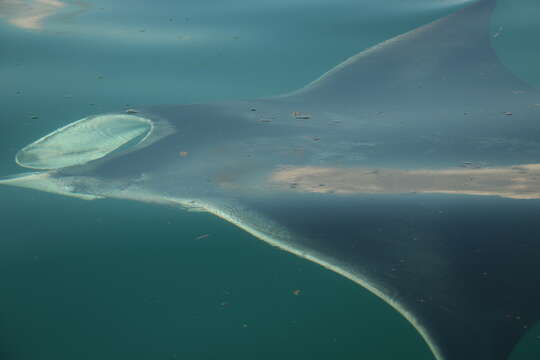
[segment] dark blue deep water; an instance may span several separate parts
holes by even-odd
[[[34,191],[5,187],[0,190],[0,360],[128,359],[132,360],[213,359],[434,359],[426,344],[409,323],[384,302],[352,282],[307,261],[271,247],[213,215],[116,200],[84,201]],[[154,1],[132,0],[0,0],[0,175],[21,172],[12,159],[19,148],[63,125],[91,114],[124,109],[138,104],[199,103],[273,95],[299,88],[358,51],[426,23],[467,4],[465,0],[158,0]],[[501,1],[493,20],[504,29],[496,49],[503,60],[519,77],[540,85],[539,68],[527,65],[540,62],[538,47],[540,9],[535,0],[522,0],[517,11],[508,1]],[[512,360],[540,358],[540,329],[533,328],[513,354]]]

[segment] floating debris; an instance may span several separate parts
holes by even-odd
[[[296,289],[292,291],[293,295],[297,296],[300,295],[301,291],[302,290]]]
[[[310,115],[295,111],[296,112],[292,112],[292,115],[297,119],[310,119],[311,117]]]
[[[494,35],[493,33],[493,38],[497,38],[501,35],[503,28],[503,26],[500,26],[498,30]]]
[[[131,109],[127,109],[125,112],[128,114],[133,114],[138,113],[138,111],[134,109],[130,108]]]
[[[249,325],[245,323],[241,326],[243,326],[243,328],[247,328],[248,326]]]
[[[321,139],[318,137],[313,137],[314,142],[315,141],[319,141]]]
[[[98,74],[97,79],[102,79],[105,77],[103,75],[99,75]]]
[[[251,108],[250,111],[256,111],[256,108]]]
[[[270,119],[260,119],[259,122],[265,123],[269,123],[273,121]]]
[[[196,240],[200,240],[206,238],[210,236],[209,234],[205,234],[198,236],[194,239]]]
[[[32,115],[31,118],[32,119],[38,119],[40,118],[36,115]]]
[[[483,162],[478,162],[468,161],[464,161],[461,165],[461,167],[469,168],[474,169],[479,169],[487,165]]]
[[[514,115],[510,112],[504,112],[503,114],[506,116],[509,116]]]
[[[179,153],[180,157],[186,157],[188,156],[188,152],[186,151],[180,151]]]

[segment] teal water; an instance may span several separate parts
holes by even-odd
[[[89,202],[15,188],[0,188],[1,235],[0,246],[0,354],[5,360],[76,359],[273,359],[277,357],[301,359],[434,359],[414,328],[390,307],[364,289],[319,266],[270,247],[233,226],[210,215],[129,202],[106,200]],[[64,7],[53,1],[0,1],[0,175],[21,172],[12,159],[18,148],[65,124],[88,115],[146,104],[209,102],[271,95],[297,89],[362,49],[433,20],[464,5],[466,1],[401,0],[359,0],[187,1],[63,1]],[[527,63],[538,54],[530,45],[540,33],[532,20],[539,11],[534,1],[521,0],[527,11],[516,14],[508,10],[510,1],[502,2],[495,18],[505,26],[498,49],[503,59],[519,76],[535,84],[540,78]],[[511,359],[537,359],[540,355],[539,330],[533,328]],[[35,21],[24,17],[44,6],[45,17]]]

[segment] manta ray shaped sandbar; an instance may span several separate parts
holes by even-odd
[[[363,51],[298,91],[275,97],[226,103],[140,107],[123,112],[91,116],[65,126],[21,149],[15,161],[36,171],[1,179],[1,184],[32,188],[85,199],[120,198],[200,209],[219,215],[268,243],[318,263],[362,285],[381,297],[414,324],[439,360],[504,360],[519,339],[540,318],[540,272],[536,269],[540,258],[540,105],[540,93],[512,75],[498,59],[491,46],[490,17],[496,4],[495,0],[479,0],[449,16]]]

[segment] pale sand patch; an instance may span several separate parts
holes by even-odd
[[[271,185],[276,185],[289,191],[346,194],[363,193],[367,194],[426,193],[439,193],[473,195],[496,196],[519,199],[540,199],[540,164],[524,164],[514,166],[486,168],[425,169],[410,170],[390,169],[312,167],[283,167],[273,172],[270,176],[269,181]]]
[[[67,5],[59,0],[5,0],[0,5],[0,18],[5,18],[8,23],[22,29],[33,30],[42,30],[43,26],[43,20],[57,13],[61,9]]]

